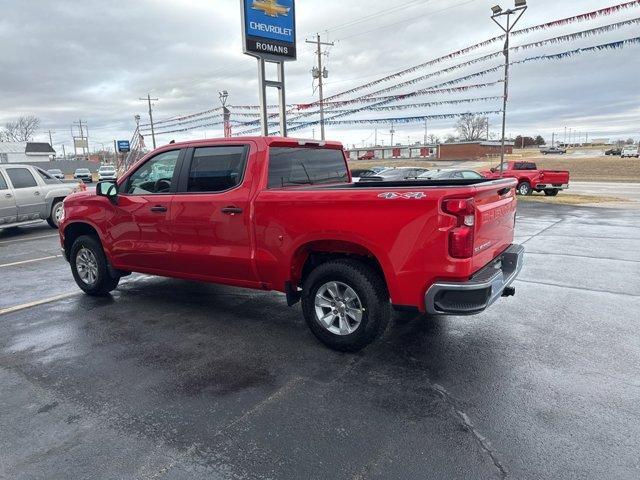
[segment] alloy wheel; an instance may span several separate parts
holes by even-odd
[[[336,335],[344,336],[349,335],[356,331],[361,323],[364,310],[362,303],[357,293],[348,285],[344,283],[335,281],[324,283],[318,290],[315,297],[315,310],[316,320],[323,328]]]

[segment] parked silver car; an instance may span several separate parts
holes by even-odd
[[[39,168],[27,165],[11,164],[2,164],[0,168],[0,229],[24,225],[39,221],[46,220],[52,228],[57,228],[63,213],[63,201],[66,196],[86,188],[77,182],[65,183]]]
[[[56,178],[61,180],[65,179],[65,174],[59,169],[48,169],[47,172],[48,173],[52,176]]]

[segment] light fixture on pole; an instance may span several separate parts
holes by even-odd
[[[501,7],[497,5],[491,8],[492,14],[491,18],[505,33],[505,41],[503,53],[505,57],[503,106],[502,113],[503,117],[502,122],[501,151],[500,174],[502,177],[504,170],[505,137],[506,127],[506,113],[508,97],[509,71],[509,63],[510,33],[527,9],[526,0],[515,0],[515,8],[503,11]],[[501,23],[498,18],[506,15],[506,26]],[[516,15],[515,20],[512,21],[511,16]]]
[[[219,92],[219,99],[222,105],[223,109],[223,114],[224,136],[225,138],[229,138],[232,134],[230,120],[230,110],[226,107],[229,94],[227,90],[222,90],[224,91]]]

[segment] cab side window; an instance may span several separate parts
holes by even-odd
[[[238,186],[242,181],[246,159],[246,148],[242,146],[222,146],[218,147],[204,147],[195,149],[189,171],[187,192],[222,192]]]
[[[128,178],[125,189],[123,193],[131,195],[144,195],[165,194],[170,192],[174,181],[174,176],[177,163],[180,154],[180,150],[174,150],[172,151],[164,152],[152,158],[146,162],[140,167]]]
[[[29,170],[25,168],[11,168],[6,170],[14,189],[20,189],[25,188],[36,187],[37,183],[35,178]]]
[[[8,190],[8,186],[4,177],[1,171],[0,174],[0,190]]]
[[[483,178],[481,175],[475,172],[471,171],[463,171],[461,174],[462,178],[467,179],[479,179]]]

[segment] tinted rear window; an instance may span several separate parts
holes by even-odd
[[[342,151],[322,148],[279,148],[270,148],[269,161],[269,171],[268,188],[275,188],[296,185],[339,183],[348,181],[348,172]]]
[[[37,182],[29,170],[22,168],[10,168],[12,169],[7,169],[7,173],[15,189],[28,188],[37,186]]]

